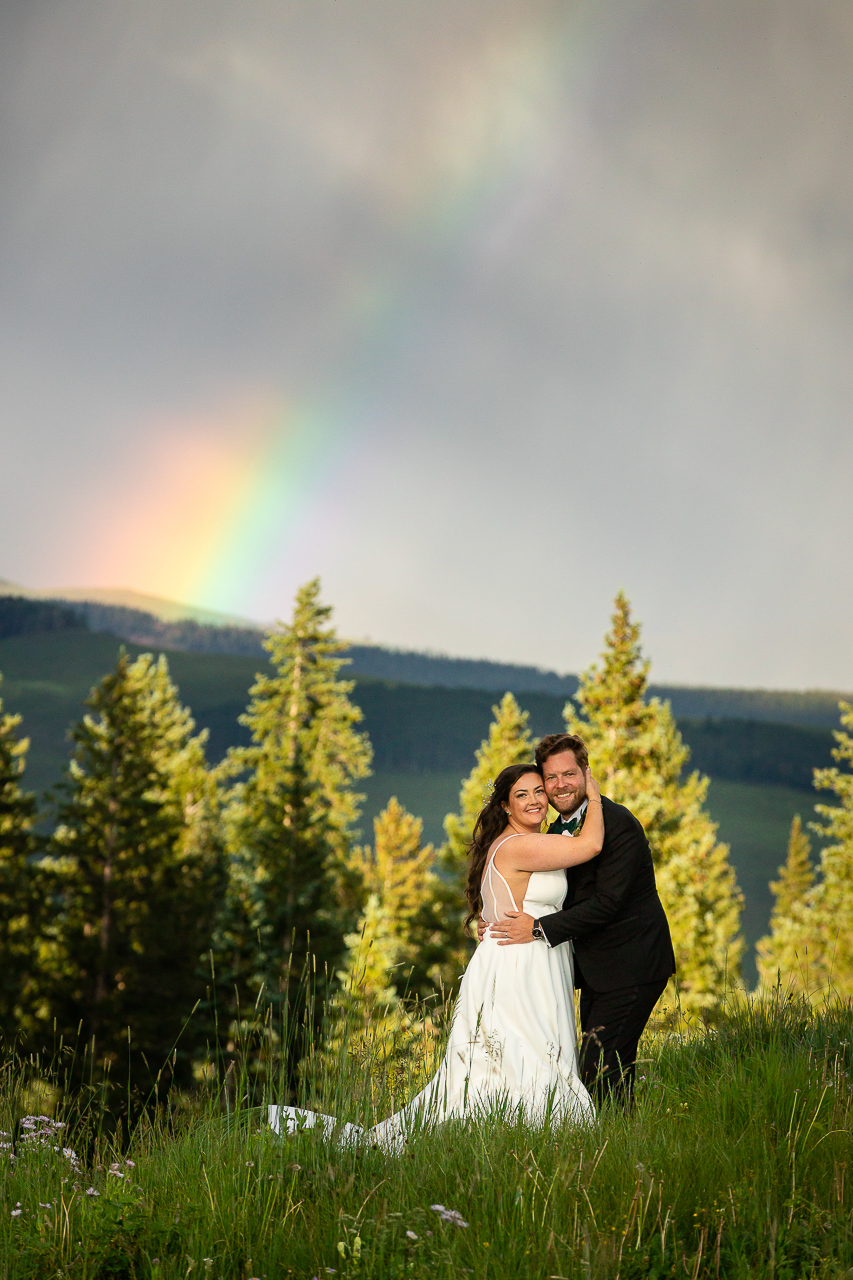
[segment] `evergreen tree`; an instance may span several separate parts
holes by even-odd
[[[230,751],[222,773],[237,777],[226,810],[226,829],[231,861],[229,904],[218,942],[220,974],[243,1008],[254,1005],[262,991],[270,1001],[296,993],[310,952],[318,997],[323,997],[326,977],[340,966],[344,950],[344,934],[352,927],[363,900],[357,867],[348,850],[361,799],[353,785],[370,772],[371,750],[367,737],[355,729],[363,714],[349,699],[354,684],[339,677],[340,670],[349,660],[338,656],[346,648],[329,624],[332,609],[319,603],[319,582],[314,579],[297,592],[292,621],[265,639],[274,672],[257,676],[248,710],[241,720],[251,731],[251,745]]]
[[[21,783],[29,740],[16,738],[15,731],[20,723],[21,717],[5,714],[0,699],[0,1032],[7,1043],[12,1043],[29,1028],[35,957],[34,953],[38,903],[42,896],[35,893],[35,875],[32,863],[35,852],[33,829],[35,814],[35,799],[22,790]]]
[[[334,1050],[345,1036],[352,1052],[368,1041],[386,1057],[400,1049],[412,1024],[404,1008],[404,998],[416,986],[418,967],[423,965],[422,942],[416,921],[434,886],[432,845],[421,845],[422,820],[411,816],[393,796],[385,809],[374,821],[374,848],[359,848],[353,853],[367,896],[366,905],[356,930],[345,938],[347,949],[345,967],[339,975],[341,989],[334,1000],[336,1027],[329,1046]]]
[[[738,976],[743,943],[738,931],[742,900],[725,846],[716,840],[717,827],[704,810],[709,780],[695,772],[681,776],[690,752],[681,739],[668,703],[646,697],[650,663],[642,657],[639,625],[631,620],[628,598],[619,592],[600,667],[595,665],[581,677],[577,698],[580,715],[570,702],[566,708],[566,728],[584,738],[596,776],[605,796],[630,808],[645,829],[655,862],[658,886],[670,923],[677,962],[681,1006],[689,1010],[706,1010],[716,1005],[728,980]]]
[[[418,915],[417,925],[423,949],[424,963],[433,985],[452,986],[466,965],[472,950],[472,939],[464,933],[463,926],[468,910],[465,895],[469,865],[468,850],[476,820],[491,791],[494,778],[508,765],[533,760],[534,749],[528,726],[528,713],[522,711],[512,693],[507,692],[499,704],[492,708],[494,718],[487,737],[476,751],[474,768],[462,784],[459,812],[446,816],[444,824],[447,838],[438,855],[439,874],[429,902]]]
[[[819,883],[810,891],[808,900],[812,909],[810,918],[814,921],[810,931],[814,962],[809,964],[809,976],[812,986],[832,991],[846,999],[853,997],[853,940],[849,923],[853,916],[853,770],[853,704],[840,702],[841,728],[835,732],[836,746],[832,752],[839,765],[829,768],[815,770],[815,785],[818,789],[834,791],[838,801],[837,805],[816,805],[816,811],[823,821],[817,829],[828,841],[821,854]]]
[[[810,937],[814,929],[812,895],[815,877],[809,838],[802,826],[800,815],[795,815],[792,821],[786,863],[779,868],[779,879],[770,884],[775,900],[770,920],[770,933],[757,943],[757,960],[760,985],[773,987],[781,980],[786,989],[806,990],[808,986],[808,970],[811,950]]]
[[[374,847],[356,850],[357,866],[367,897],[366,907],[357,931],[347,936],[347,962],[344,976],[345,986],[369,1003],[376,1003],[381,994],[390,989],[398,1001],[410,989],[412,976],[422,959],[416,924],[417,917],[431,894],[436,878],[432,870],[434,851],[431,845],[422,846],[422,819],[411,816],[393,796],[386,808],[374,821]]]
[[[45,947],[42,964],[46,995],[59,1032],[74,1043],[79,1026],[96,1072],[106,1069],[113,1084],[125,1084],[128,1071],[145,1091],[170,1054],[205,987],[202,957],[209,947],[224,876],[217,832],[216,794],[204,761],[204,735],[194,736],[191,714],[181,705],[163,656],[156,664],[148,654],[132,662],[122,653],[116,668],[86,700],[91,712],[72,730],[74,749],[46,869],[58,907]],[[172,1059],[172,1073],[185,1082],[189,1081],[193,1041],[199,1031],[191,1024]],[[78,1074],[89,1071],[80,1052],[74,1060]]]

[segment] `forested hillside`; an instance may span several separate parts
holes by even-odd
[[[652,693],[669,696],[694,767],[712,778],[708,808],[732,848],[732,858],[746,895],[744,930],[750,943],[766,928],[771,902],[768,883],[784,858],[788,826],[795,811],[808,820],[816,798],[812,790],[812,770],[831,764],[832,735],[828,726],[837,724],[837,701],[832,694],[764,693],[751,691],[652,688]],[[535,737],[560,727],[568,689],[524,689],[536,679],[575,680],[526,668],[404,654],[361,646],[349,649],[357,682],[353,700],[361,707],[374,752],[374,774],[361,785],[366,793],[365,830],[393,793],[424,819],[426,839],[441,840],[444,815],[456,806],[461,778],[469,771],[475,749],[488,731],[493,705],[506,688],[514,688]],[[67,734],[91,688],[113,667],[122,642],[132,659],[143,651],[164,649],[153,634],[146,644],[129,642],[105,631],[90,630],[84,618],[60,604],[16,600],[0,601],[0,672],[6,709],[23,716],[22,730],[32,740],[27,765],[27,785],[39,793],[58,782],[68,756]],[[134,621],[147,618],[159,628],[178,627],[184,648],[166,649],[171,674],[200,726],[209,730],[208,758],[219,761],[231,746],[247,743],[247,732],[239,723],[256,672],[268,666],[256,633],[185,622],[166,624],[140,613]],[[365,675],[364,667],[381,670],[413,671],[412,682]],[[508,679],[490,688],[466,687],[452,682],[464,671],[474,681]],[[254,652],[215,651],[216,635],[226,649],[236,647],[242,636],[252,640]],[[111,607],[111,616],[134,612]],[[778,720],[784,710],[790,717],[788,724]],[[91,614],[95,625],[106,618]]]
[[[391,649],[383,646],[353,643],[348,647],[352,674],[366,679],[391,681],[402,684],[502,692],[550,694],[562,700],[574,696],[578,686],[578,676],[521,665]],[[190,617],[159,617],[143,610],[95,601],[59,600],[43,604],[58,607],[65,615],[71,610],[91,631],[108,633],[145,648],[154,647],[174,651],[254,657],[265,663],[262,631],[235,625],[211,625]],[[750,720],[833,729],[837,726],[839,698],[851,695],[820,690],[799,692],[658,685],[650,684],[650,695],[669,700],[676,718]],[[15,599],[0,597],[0,616]]]
[[[32,741],[29,769],[33,785],[44,787],[56,780],[64,759],[64,734],[92,685],[112,666],[121,643],[116,637],[69,624],[69,614],[34,604],[46,627],[9,635],[10,622],[0,642],[0,670],[4,678],[4,694],[10,708],[23,715]],[[467,771],[474,750],[487,731],[496,695],[505,691],[412,684],[360,676],[356,669],[356,701],[363,711],[377,771],[428,774]],[[730,716],[697,718],[681,715],[673,699],[673,710],[691,753],[691,765],[717,779],[811,789],[812,769],[830,765],[831,731],[795,722],[789,725]],[[209,757],[220,760],[228,747],[244,740],[245,732],[238,723],[254,673],[266,665],[265,656],[167,650],[172,673],[199,724],[209,730]],[[536,737],[561,725],[565,697],[543,692],[516,691]],[[147,646],[124,642],[132,657]]]

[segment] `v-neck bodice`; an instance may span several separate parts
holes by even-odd
[[[483,901],[483,919],[488,923],[495,923],[506,917],[509,911],[524,911],[538,918],[561,909],[566,896],[567,888],[566,872],[562,869],[530,873],[522,904],[519,906],[507,880],[495,865],[496,854],[507,841],[522,833],[514,833],[498,842],[489,856],[481,880],[481,894]]]

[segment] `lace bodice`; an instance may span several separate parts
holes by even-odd
[[[509,911],[524,911],[538,918],[561,909],[566,896],[567,888],[566,872],[561,869],[531,873],[523,901],[519,907],[506,880],[494,863],[497,852],[507,840],[512,839],[513,835],[506,837],[497,844],[487,860],[481,881],[481,894],[483,902],[483,919],[488,923],[495,923],[506,916]]]

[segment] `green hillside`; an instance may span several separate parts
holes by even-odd
[[[0,672],[4,678],[0,692],[7,710],[24,716],[23,731],[31,740],[27,775],[29,787],[38,792],[53,785],[61,775],[67,756],[67,730],[84,712],[82,704],[93,685],[114,666],[123,643],[112,636],[80,628],[0,639]],[[216,741],[211,743],[217,759],[239,731],[235,717],[245,706],[248,689],[260,664],[255,658],[215,654],[168,653],[170,668],[185,701],[191,706],[200,723],[210,721]],[[123,647],[134,657],[144,649],[126,642]]]
[[[80,716],[81,704],[91,688],[115,662],[121,642],[106,633],[90,632],[81,627],[0,638],[0,671],[4,675],[3,697],[10,709],[23,714],[32,743],[30,763],[32,785],[38,789],[52,785],[64,766],[66,727]],[[365,727],[373,742],[377,772],[434,773],[467,773],[475,749],[488,729],[497,695],[489,690],[422,686],[358,678],[355,696],[365,715]],[[691,766],[714,777],[731,781],[810,788],[813,768],[831,764],[832,737],[830,730],[739,719],[679,718],[680,729],[691,750]],[[199,724],[210,731],[209,756],[218,760],[231,744],[244,739],[238,719],[246,704],[248,690],[262,663],[257,656],[206,652],[169,651],[170,669]],[[519,693],[520,704],[529,712],[532,734],[539,736],[562,724],[563,697],[540,692]],[[134,656],[144,649],[126,641],[125,648]]]
[[[136,645],[166,650],[239,655],[264,661],[262,630],[240,619],[129,591],[78,590],[64,593],[33,592],[0,580],[0,637],[3,633],[3,610],[18,603],[33,607],[59,607],[71,612],[93,631],[104,631]],[[505,692],[549,694],[562,701],[575,695],[578,677],[526,665],[394,649],[379,645],[351,643],[348,650],[353,676],[370,681],[388,681],[405,685],[488,691],[492,695]],[[742,720],[833,729],[837,724],[839,699],[849,700],[853,695],[824,690],[793,691],[651,684],[650,694],[669,701],[678,720]]]
[[[742,919],[743,931],[750,948],[748,977],[753,980],[756,976],[751,948],[767,930],[772,903],[769,881],[777,878],[778,869],[786,857],[791,820],[798,812],[805,823],[814,820],[814,803],[829,799],[825,794],[779,787],[758,786],[712,778],[709,793],[708,809],[718,823],[720,838],[730,845],[732,862],[745,898],[745,905]]]

